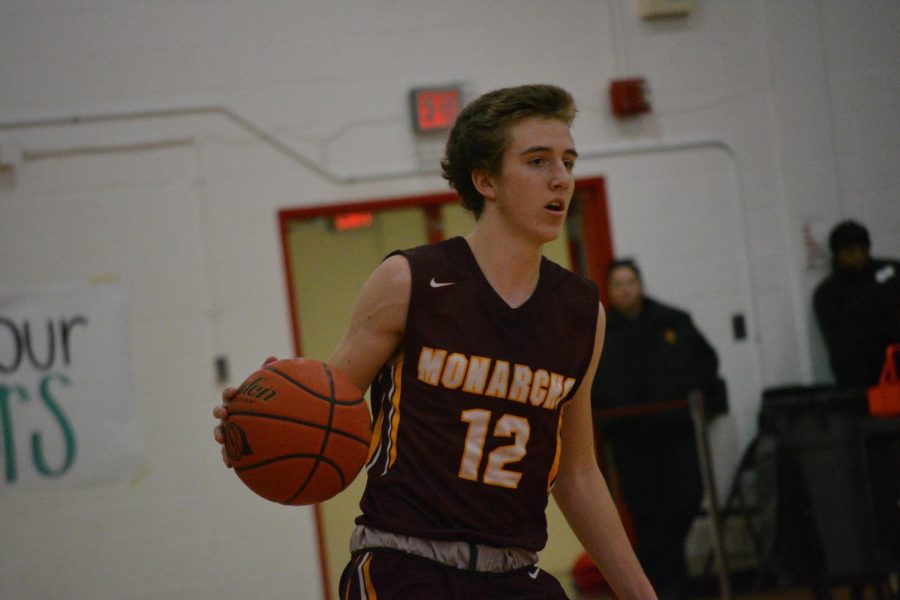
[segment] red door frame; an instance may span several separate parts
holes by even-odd
[[[301,332],[298,318],[297,301],[294,292],[293,274],[290,264],[289,231],[290,224],[295,221],[355,212],[372,212],[421,206],[425,211],[429,229],[428,237],[431,242],[440,240],[435,235],[434,221],[435,209],[444,204],[456,202],[458,197],[453,193],[438,194],[362,201],[297,208],[282,209],[278,213],[286,287],[288,296],[295,355],[302,356]]]
[[[454,192],[447,193],[380,199],[283,209],[278,212],[284,270],[295,356],[302,356],[301,334],[289,246],[289,225],[294,221],[354,212],[374,212],[419,206],[425,210],[429,244],[444,239],[439,226],[440,222],[439,208],[443,205],[458,202],[458,197]],[[582,274],[597,283],[603,294],[607,265],[614,255],[606,194],[605,180],[601,177],[576,180],[576,193],[587,201],[580,204],[585,255],[588,272]],[[316,504],[313,508],[315,517],[320,564],[326,600],[332,599],[320,505]]]
[[[588,272],[582,274],[594,281],[600,289],[601,297],[605,303],[605,282],[608,265],[614,256],[614,252],[605,183],[605,178],[597,177],[576,182],[576,191],[585,191],[588,201],[580,204],[580,209],[582,213],[582,229]]]

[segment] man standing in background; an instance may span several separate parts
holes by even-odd
[[[716,388],[718,361],[716,353],[696,327],[687,313],[653,300],[643,294],[640,271],[634,260],[614,260],[608,269],[607,286],[609,308],[605,346],[592,387],[592,405],[597,412],[612,409],[638,409],[628,416],[604,419],[602,427],[604,439],[610,442],[621,491],[635,530],[637,556],[662,600],[684,598],[689,579],[684,543],[704,496],[691,416],[684,407],[665,410],[664,404],[685,399],[689,391],[696,388],[708,393]],[[652,405],[661,410],[639,411],[641,405]]]
[[[816,287],[813,299],[815,316],[826,343],[832,372],[839,387],[868,387],[878,382],[885,357],[885,349],[889,344],[900,343],[900,262],[884,259],[873,259],[870,254],[871,241],[867,228],[856,222],[849,220],[837,224],[830,234],[829,243],[832,254],[832,273]]]

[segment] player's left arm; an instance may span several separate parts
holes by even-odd
[[[561,435],[562,447],[558,474],[553,490],[553,496],[576,536],[593,559],[620,599],[653,600],[656,596],[637,559],[629,541],[595,456],[590,396],[592,383],[602,348],[605,329],[605,313],[600,305],[593,355],[587,372],[573,399],[565,405]]]

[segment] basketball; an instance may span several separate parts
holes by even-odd
[[[237,475],[246,486],[259,495],[271,501],[288,505],[306,505],[325,501],[346,488],[360,471],[367,457],[371,436],[371,421],[363,395],[346,374],[321,362],[305,358],[291,358],[268,363],[249,376],[240,386],[228,406],[228,416],[224,421],[225,447]]]

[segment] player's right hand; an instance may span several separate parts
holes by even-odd
[[[231,468],[232,463],[229,457],[225,446],[224,421],[228,415],[227,405],[237,392],[237,388],[231,387],[227,387],[222,392],[222,404],[215,406],[213,410],[213,416],[220,420],[214,429],[214,440],[221,445],[221,452],[223,461],[226,467]]]
[[[221,452],[223,461],[226,467],[231,468],[233,465],[225,446],[224,421],[228,415],[227,406],[238,391],[236,387],[226,387],[222,392],[222,403],[214,407],[212,415],[220,421],[214,428],[214,440],[221,445]],[[277,360],[277,357],[269,356],[263,361],[262,366],[266,365]]]

